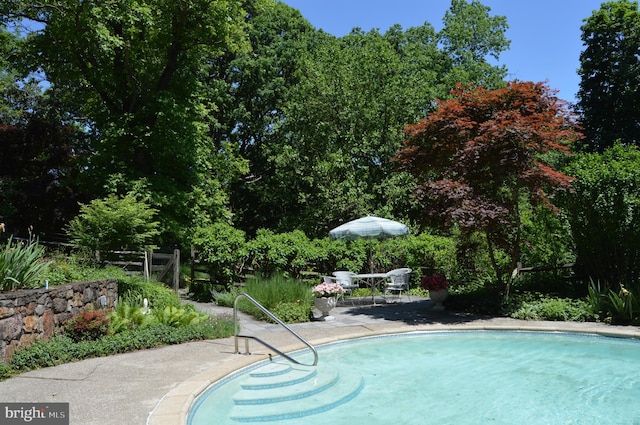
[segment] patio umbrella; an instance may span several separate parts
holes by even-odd
[[[366,216],[343,224],[331,230],[329,233],[330,238],[335,239],[355,240],[361,238],[367,238],[382,239],[406,235],[409,233],[409,228],[404,224],[388,219],[372,216]]]
[[[409,228],[404,224],[388,219],[372,216],[366,216],[343,224],[331,230],[329,233],[330,238],[334,239],[353,240],[362,238],[367,239],[383,239],[401,236],[409,234]],[[369,247],[368,261],[370,266],[371,271],[373,271],[373,264],[371,258],[371,247]]]

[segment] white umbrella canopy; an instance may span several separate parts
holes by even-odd
[[[372,216],[366,216],[343,224],[331,230],[329,233],[330,238],[335,239],[352,240],[361,239],[383,239],[401,236],[409,234],[409,228],[404,224],[388,219]],[[373,274],[374,268],[371,252],[371,246],[369,246],[368,262],[371,271]]]
[[[353,240],[361,238],[369,238],[382,239],[406,235],[409,234],[409,228],[404,224],[388,219],[372,216],[366,216],[343,224],[331,230],[329,233],[330,238],[335,239]]]

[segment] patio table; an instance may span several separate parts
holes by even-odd
[[[379,287],[385,280],[387,276],[387,273],[368,273],[366,274],[354,274],[352,277],[354,281],[361,281],[365,283],[370,289],[371,287],[373,305],[375,305],[375,289]]]

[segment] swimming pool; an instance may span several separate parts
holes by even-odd
[[[637,340],[559,333],[474,331],[470,332],[425,332],[359,339],[319,347],[320,362],[317,368],[294,367],[283,361],[263,362],[238,372],[212,386],[194,403],[188,417],[188,425],[254,423],[293,424],[303,422],[307,424],[461,424],[640,424],[640,344]],[[304,361],[309,354],[302,353],[297,355]]]

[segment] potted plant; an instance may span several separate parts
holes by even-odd
[[[319,320],[330,320],[334,318],[328,314],[336,305],[338,296],[344,294],[345,290],[340,284],[333,282],[322,282],[312,288],[312,293],[314,297],[314,306],[323,314]]]
[[[428,290],[430,299],[435,303],[434,310],[442,310],[445,308],[442,304],[448,296],[448,289],[449,283],[443,275],[437,274],[422,276],[420,280],[420,285],[423,289]]]

